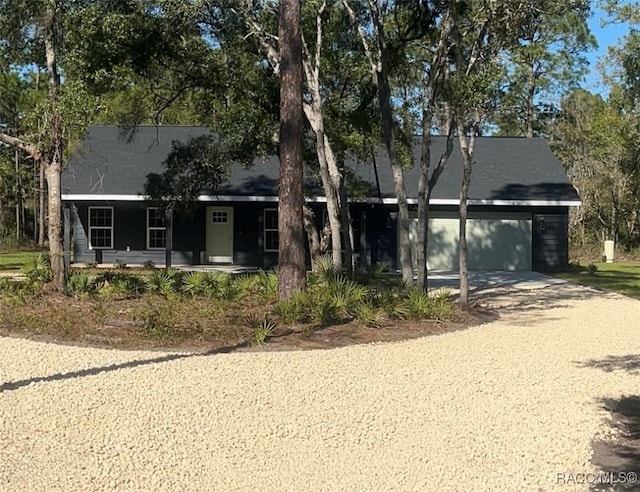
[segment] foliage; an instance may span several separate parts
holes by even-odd
[[[127,298],[139,298],[148,290],[148,279],[139,275],[121,270],[114,272],[108,271],[99,276],[97,282],[102,283],[103,287],[99,290],[101,294],[107,296],[111,296]]]
[[[0,278],[0,298],[16,304],[24,304],[28,301],[34,299],[41,291],[41,287],[40,283],[29,280],[12,280],[4,278]]]
[[[256,277],[256,284],[257,292],[260,298],[266,301],[275,301],[277,297],[278,275],[277,267],[267,272],[260,270]]]
[[[409,318],[416,319],[431,319],[442,320],[447,319],[453,314],[453,308],[449,298],[448,292],[444,290],[437,292],[433,295],[429,295],[420,289],[415,288],[411,288],[402,301],[403,306]]]
[[[170,302],[166,302],[150,299],[136,314],[136,319],[140,324],[141,328],[148,337],[164,339],[168,337],[172,332],[177,322],[174,316],[174,307]]]
[[[167,298],[173,298],[180,291],[182,280],[182,275],[177,270],[171,269],[164,269],[160,270],[153,270],[147,278],[146,276],[146,284],[149,292],[161,295]]]
[[[372,301],[366,302],[358,303],[353,310],[353,315],[356,321],[363,326],[373,328],[381,328],[386,323],[386,316],[383,309],[379,306],[376,306]]]
[[[303,292],[296,292],[290,299],[279,301],[273,309],[273,313],[280,318],[283,323],[290,325],[299,322],[303,322],[307,320],[309,316],[310,306],[311,301],[307,293]]]
[[[41,253],[34,257],[30,257],[25,263],[23,270],[28,279],[34,282],[45,283],[50,282],[52,278],[52,274],[50,256],[46,253]]]
[[[80,270],[78,271],[72,271],[67,279],[66,288],[66,292],[70,295],[78,297],[85,297],[94,294],[102,287],[102,283],[99,281],[98,276],[85,271]]]
[[[268,317],[268,315],[261,316],[255,315],[248,315],[245,320],[247,325],[251,331],[251,345],[264,346],[266,339],[272,336],[277,327],[275,321]]]

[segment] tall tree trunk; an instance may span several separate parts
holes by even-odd
[[[453,126],[449,124],[445,149],[441,155],[436,166],[430,176],[431,145],[432,143],[431,130],[434,114],[434,107],[424,110],[422,129],[423,133],[419,180],[418,181],[418,221],[416,250],[417,254],[417,286],[425,291],[428,291],[428,267],[427,263],[428,253],[428,235],[429,203],[432,192],[438,181],[446,165],[453,150]],[[450,116],[446,119],[451,120]]]
[[[526,112],[527,116],[526,127],[526,138],[534,138],[534,105],[535,101],[534,100],[536,88],[535,83],[535,78],[534,65],[532,61],[528,68],[528,72],[527,76],[528,80],[527,97],[527,108]]]
[[[19,159],[19,153],[18,149],[15,149],[14,158],[15,169],[16,191],[16,198],[15,210],[16,218],[16,240],[19,246],[22,236],[21,229],[21,218],[22,186],[20,178]]]
[[[59,94],[60,78],[57,66],[57,50],[58,10],[60,6],[57,0],[50,0],[45,14],[44,39],[48,81],[48,98],[51,124],[47,129],[51,140],[45,161],[48,188],[49,236],[49,246],[54,285],[59,292],[64,292],[65,286],[65,271],[63,253],[61,182],[63,151],[63,141],[62,124],[59,106]]]
[[[39,176],[38,197],[39,201],[38,214],[38,245],[43,248],[46,238],[46,201],[45,203],[46,193],[45,168],[45,163],[41,161],[38,164]]]
[[[289,299],[297,291],[303,290],[306,285],[303,214],[304,199],[303,186],[302,134],[303,130],[302,69],[301,16],[301,0],[281,0],[279,7],[279,31],[281,80],[280,153],[279,202],[278,214],[279,236],[279,270],[278,295],[281,300]]]
[[[342,242],[344,246],[347,272],[348,276],[352,276],[354,269],[354,261],[353,252],[354,246],[353,227],[352,227],[347,193],[343,174],[338,167],[335,155],[325,135],[325,144],[327,151],[327,160],[329,172],[332,182],[333,188],[338,192],[338,208],[340,215]]]
[[[376,61],[371,52],[364,32],[359,30],[362,42],[370,62],[378,88],[378,99],[380,108],[383,137],[391,165],[398,210],[398,244],[403,283],[409,285],[413,284],[413,267],[411,257],[410,227],[409,212],[404,179],[404,171],[397,148],[391,100],[391,92],[389,80],[389,67],[390,63],[383,22],[381,16],[380,7],[376,0],[369,0],[369,7],[378,49],[378,60]],[[356,24],[356,16],[347,1],[342,1],[348,11],[353,23]]]
[[[61,159],[56,156],[52,162],[47,165],[47,180],[49,192],[49,216],[48,225],[49,247],[51,266],[53,274],[53,282],[56,288],[60,292],[64,292],[65,282],[63,236],[62,209],[60,197],[61,189]]]
[[[307,235],[310,253],[312,269],[315,268],[317,258],[327,250],[331,234],[330,223],[327,221],[320,233],[315,225],[314,214],[311,208],[306,205],[304,207],[304,227]]]
[[[468,191],[470,186],[475,142],[475,132],[468,139],[465,133],[463,114],[458,114],[457,121],[458,135],[463,163],[463,176],[459,196],[459,209],[460,213],[459,226],[459,282],[460,292],[459,303],[462,308],[467,308],[469,303],[468,251],[466,235],[468,210]]]
[[[314,92],[313,83],[310,83],[313,101],[312,104],[305,104],[304,109],[305,113],[315,135],[316,139],[316,151],[318,159],[320,175],[327,202],[327,211],[331,232],[332,257],[334,264],[338,269],[342,269],[342,249],[340,204],[339,201],[338,192],[334,186],[329,170],[329,166],[327,154],[332,152],[328,141],[325,137],[324,130],[324,123],[319,98],[319,90],[316,98],[313,94]],[[312,77],[307,76],[307,81]]]

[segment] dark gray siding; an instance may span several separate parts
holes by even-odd
[[[554,271],[562,271],[568,269],[568,211],[565,209],[562,213],[534,213],[532,226],[533,230],[532,239],[532,266],[534,270],[543,272]]]

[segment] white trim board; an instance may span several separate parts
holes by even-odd
[[[472,199],[468,199],[468,205],[509,206],[562,206],[575,207],[583,205],[581,200],[545,200],[541,199],[529,200]],[[62,194],[62,200],[67,201],[149,201],[149,196],[135,194]],[[197,201],[208,202],[266,202],[273,203],[278,202],[278,196],[246,196],[224,195],[200,195]],[[350,200],[351,203],[392,204],[397,204],[397,198],[367,198]],[[446,199],[432,198],[429,203],[433,205],[459,205],[459,199]],[[306,197],[304,201],[312,203],[326,203],[326,197],[319,196],[315,197]],[[412,205],[417,204],[417,199],[410,198],[406,201]]]

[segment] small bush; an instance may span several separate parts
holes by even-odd
[[[74,271],[69,276],[66,283],[66,289],[69,295],[80,297],[84,297],[96,293],[101,286],[101,285],[98,281],[98,277],[87,272],[81,271]]]
[[[278,274],[277,269],[273,269],[267,272],[260,270],[256,277],[256,282],[257,292],[260,298],[265,301],[274,301],[277,299],[278,281]]]
[[[84,264],[86,268],[96,268],[98,264],[96,261],[85,261]]]
[[[596,264],[592,262],[586,267],[587,274],[593,276],[598,270],[598,268]]]
[[[314,298],[309,307],[309,315],[312,321],[318,324],[325,325],[330,324],[341,319],[340,313],[340,309],[336,307],[332,299],[328,298]]]
[[[167,338],[173,332],[176,321],[174,317],[174,309],[172,305],[166,302],[151,301],[145,304],[135,317],[136,321],[140,324],[142,329],[146,335],[155,338]]]
[[[146,285],[148,292],[157,294],[168,298],[172,298],[176,296],[180,289],[181,283],[181,277],[178,272],[172,269],[165,269],[161,270],[154,270],[146,279]]]
[[[121,270],[122,270],[126,269],[127,265],[125,261],[121,259],[116,259],[114,262],[114,268]]]
[[[148,289],[149,284],[147,279],[135,274],[123,272],[106,272],[97,282],[105,281],[99,293],[109,296],[112,295],[120,297],[131,298],[137,298],[144,294]]]
[[[289,300],[281,301],[276,305],[273,311],[275,315],[279,317],[284,323],[290,325],[299,322],[305,321],[309,315],[309,296],[302,292],[296,292]]]
[[[386,320],[384,311],[379,307],[370,302],[364,302],[355,306],[353,313],[356,321],[363,326],[374,328],[380,328],[384,325]]]
[[[432,299],[425,292],[418,288],[412,288],[408,290],[408,295],[404,301],[407,310],[410,318],[417,319],[424,319],[430,317],[432,309]]]
[[[38,282],[43,284],[52,281],[53,275],[51,268],[50,256],[46,253],[41,253],[36,256],[31,257],[25,262],[24,271],[28,279],[34,282]]]
[[[14,304],[25,304],[28,300],[33,298],[40,292],[41,286],[40,282],[29,280],[13,280],[0,278],[0,298]]]
[[[313,272],[326,281],[328,281],[336,277],[341,273],[330,255],[321,255],[314,260]]]
[[[153,270],[156,268],[155,264],[152,260],[148,260],[143,263],[143,267],[146,269]]]
[[[261,317],[256,315],[251,315],[246,318],[247,325],[251,330],[251,345],[263,346],[267,338],[272,336],[277,326],[275,322],[266,315]]]
[[[240,291],[242,295],[246,295],[254,291],[256,287],[257,281],[257,276],[253,274],[241,274],[233,277],[233,281],[234,283]]]
[[[454,308],[453,304],[450,299],[450,292],[446,289],[439,289],[430,295],[432,302],[430,317],[437,320],[446,320],[451,318]]]

